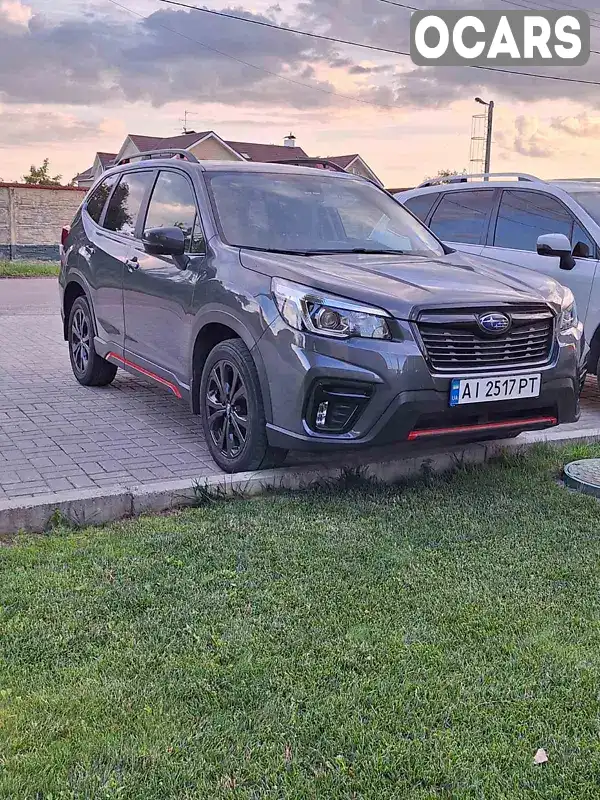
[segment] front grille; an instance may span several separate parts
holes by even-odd
[[[426,355],[433,371],[457,374],[471,371],[480,371],[538,366],[548,362],[551,358],[554,336],[554,316],[548,306],[533,307],[464,309],[422,312],[416,322]],[[511,325],[507,332],[499,335],[483,331],[477,321],[478,316],[497,310],[510,318]]]

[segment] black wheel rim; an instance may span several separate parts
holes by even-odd
[[[76,371],[80,374],[85,373],[89,362],[90,354],[90,327],[85,313],[82,309],[78,308],[73,316],[71,332],[71,349],[73,361]]]
[[[247,389],[239,369],[228,360],[220,360],[214,364],[209,377],[206,390],[206,411],[210,436],[214,445],[225,458],[234,459],[241,453],[247,440],[249,423],[249,407]]]

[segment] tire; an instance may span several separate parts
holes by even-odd
[[[70,360],[74,376],[81,385],[88,386],[106,386],[112,382],[117,372],[117,366],[109,362],[97,354],[94,347],[93,324],[89,303],[85,297],[78,297],[74,302],[69,316],[68,329],[68,340]]]
[[[217,344],[209,354],[204,366],[200,383],[200,413],[207,444],[214,460],[221,469],[229,473],[258,470],[281,465],[287,455],[287,451],[270,447],[267,438],[264,407],[257,370],[250,352],[240,339],[230,339]]]

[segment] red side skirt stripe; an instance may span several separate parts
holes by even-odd
[[[443,428],[416,430],[411,432],[408,437],[409,440],[433,436],[449,434],[458,434],[482,431],[491,431],[512,428],[527,427],[540,424],[553,425],[559,424],[557,418],[548,416],[541,416],[511,421],[502,421],[491,423],[457,426]]]
[[[147,377],[148,377],[165,386],[179,399],[183,398],[177,386],[174,384],[144,368],[124,358],[113,352],[109,352],[106,358],[109,359],[113,359],[128,367],[133,369]]]

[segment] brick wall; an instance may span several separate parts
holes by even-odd
[[[16,184],[0,183],[0,259],[24,259],[57,260],[59,256],[59,243],[62,227],[69,224],[88,190],[71,187],[44,187]]]

